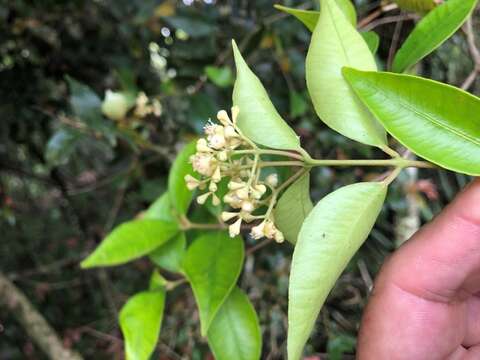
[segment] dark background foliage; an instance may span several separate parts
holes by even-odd
[[[81,271],[78,264],[115,225],[135,216],[164,191],[169,166],[179,148],[201,131],[203,124],[220,109],[229,108],[234,74],[230,42],[235,37],[249,63],[263,81],[279,111],[301,136],[306,149],[316,157],[332,158],[382,156],[333,132],[319,122],[307,97],[304,76],[304,60],[310,36],[302,24],[275,10],[269,0],[168,1],[154,0],[41,0],[1,0],[0,6],[0,271],[21,289],[62,337],[66,345],[77,349],[87,359],[122,358],[122,339],[116,322],[118,309],[130,295],[146,287],[152,265],[143,260],[114,269]],[[406,173],[396,184],[372,234],[339,281],[320,317],[307,352],[313,356],[328,352],[331,359],[340,359],[343,353],[352,354],[361,313],[374,277],[385,257],[414,230],[440,210],[469,179],[443,171],[423,171]],[[270,244],[248,255],[241,281],[259,314],[264,338],[263,359],[284,358],[288,275],[291,247]],[[191,292],[183,286],[170,293],[156,359],[211,359],[205,341],[200,338],[198,318]],[[141,90],[162,104],[161,114],[115,122],[94,114],[85,116],[89,101],[100,101],[107,89]],[[422,75],[460,86],[473,67],[464,34],[460,31],[417,69]],[[0,358],[5,359],[42,359],[43,355],[10,314],[0,307]],[[413,22],[395,10],[368,23],[381,37],[378,60],[381,67],[388,63],[389,55],[413,26]],[[340,185],[381,175],[383,169],[360,169],[336,170],[322,167],[312,174],[314,201]],[[377,9],[380,1],[356,0],[360,20]],[[289,6],[313,7],[317,2],[289,0],[280,2]],[[68,77],[88,86],[69,90]],[[471,92],[480,93],[479,80],[470,87]],[[80,110],[71,105],[76,96],[81,103]]]

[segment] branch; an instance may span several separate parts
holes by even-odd
[[[23,293],[9,280],[0,272],[0,306],[7,308],[23,327],[29,336],[47,356],[50,360],[83,360],[82,356],[76,352],[68,349],[63,346],[61,340],[54,330],[47,322],[44,318],[34,307]]]

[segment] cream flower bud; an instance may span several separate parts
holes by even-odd
[[[227,151],[221,151],[217,153],[217,159],[222,162],[224,162],[228,160],[228,156]]]
[[[259,199],[265,194],[266,190],[266,186],[262,184],[259,184],[253,187],[253,189],[252,194],[254,198],[258,200]]]
[[[253,239],[257,240],[263,237],[264,237],[265,221],[263,221],[258,225],[252,228],[251,231],[250,235],[251,235]]]
[[[232,120],[234,124],[236,123],[240,110],[238,106],[233,106],[231,109],[232,116]]]
[[[196,150],[199,152],[210,152],[213,150],[208,147],[208,145],[206,139],[202,138],[198,140],[196,146]]]
[[[213,206],[219,206],[221,202],[220,199],[217,195],[213,194],[212,195],[212,202]]]
[[[108,89],[105,94],[105,98],[101,106],[101,109],[104,115],[113,120],[120,120],[124,118],[132,105],[128,98],[124,93],[120,92],[114,92]]]
[[[253,203],[249,201],[243,201],[242,204],[242,211],[244,211],[248,213],[250,213],[255,209]]]
[[[234,127],[230,125],[226,126],[225,125],[224,133],[226,138],[233,138],[238,136],[238,135]]]
[[[200,183],[197,179],[190,175],[186,175],[184,178],[186,183],[187,188],[191,191],[198,187]]]
[[[239,199],[245,200],[249,198],[249,192],[247,187],[242,187],[244,188],[239,189],[236,191],[236,195],[237,195]]]
[[[201,205],[205,204],[206,201],[211,194],[212,193],[208,192],[206,193],[201,195],[197,197],[197,203]]]
[[[265,237],[269,238],[270,239],[274,238],[275,234],[277,230],[272,221],[268,220],[265,222],[264,233]]]
[[[230,237],[234,237],[240,234],[241,225],[242,221],[242,219],[238,219],[235,223],[229,226],[229,233]]]
[[[277,243],[280,243],[284,242],[285,239],[283,233],[277,229],[275,233],[275,234],[274,238]]]
[[[214,135],[209,137],[209,146],[214,149],[219,150],[225,147],[226,143],[226,140],[224,136],[220,134],[216,134]]]
[[[223,212],[222,211],[221,216],[222,221],[226,222],[238,216],[239,214],[235,212]]]
[[[238,182],[231,180],[228,184],[228,188],[233,191],[238,190],[245,187],[246,186],[245,182]]]
[[[197,154],[191,157],[190,160],[192,164],[194,170],[198,172],[199,174],[207,176],[211,176],[214,170],[214,164],[216,161],[213,156],[213,155],[205,153],[197,153]]]
[[[278,175],[275,173],[273,174],[268,175],[265,181],[268,185],[274,188],[278,186],[279,178],[278,180]]]
[[[209,191],[213,193],[217,191],[218,188],[215,182],[211,181],[213,182],[210,182],[209,187]]]
[[[213,171],[212,180],[215,182],[220,182],[222,177],[221,174],[220,166],[217,166],[214,172]]]
[[[231,122],[229,117],[226,111],[224,110],[220,110],[217,114],[217,119],[224,125],[229,125]]]

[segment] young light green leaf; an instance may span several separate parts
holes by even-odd
[[[344,69],[344,75],[362,101],[393,136],[405,146],[418,155],[438,165],[447,169],[472,175],[480,175],[480,99],[470,94],[452,86],[415,76],[376,72],[363,72],[352,69]]]
[[[161,245],[165,243],[178,232],[178,224],[159,220],[142,219],[124,223],[114,229],[102,242],[89,257],[84,260],[81,264],[82,268],[87,268],[103,266],[110,266],[122,264],[140,257],[146,255]]]
[[[421,13],[424,13],[429,11],[433,9],[436,5],[436,1],[434,0],[395,0],[395,1],[402,10],[413,11]]]
[[[178,215],[185,215],[187,212],[193,197],[192,191],[188,190],[184,177],[189,174],[193,174],[193,168],[189,161],[190,156],[196,152],[196,141],[193,141],[185,146],[177,156],[170,170],[168,181],[168,186],[170,199],[170,203],[178,213]]]
[[[296,243],[298,234],[305,219],[312,209],[313,205],[310,196],[309,187],[310,189],[310,177],[309,173],[306,173],[289,187],[282,196],[278,202],[274,211],[274,215],[276,224],[287,240],[293,244]]]
[[[158,266],[172,272],[182,272],[181,266],[186,250],[186,238],[184,232],[181,232],[178,234],[163,245],[154,250],[149,256],[150,260]]]
[[[418,62],[437,48],[457,31],[470,15],[475,7],[478,0],[449,0],[431,11],[417,24],[396,55],[393,64],[393,71],[398,72],[403,72]]]
[[[237,71],[237,77],[233,92],[233,104],[239,107],[240,111],[238,118],[238,125],[242,132],[246,136],[256,143],[268,147],[278,149],[297,150],[301,149],[299,138],[281,117],[270,100],[266,91],[258,78],[249,68],[242,56],[235,42],[234,40],[232,43]]]
[[[168,281],[162,276],[158,270],[154,270],[150,278],[149,285],[149,290],[151,291],[160,289],[161,290],[165,289],[165,288],[168,283]]]
[[[153,291],[146,291],[138,293],[129,299],[120,311],[119,322],[125,341],[125,352],[127,360],[148,360],[155,348],[160,332],[163,315],[165,299],[165,292],[161,288]]]
[[[216,360],[255,360],[260,359],[262,342],[261,331],[257,315],[246,294],[236,286],[230,294],[220,309],[212,322],[207,335],[209,345],[213,352]]]
[[[300,21],[312,32],[314,31],[316,25],[320,15],[319,11],[297,9],[275,4],[274,7],[279,10],[294,16]],[[350,23],[355,27],[357,23],[357,15],[353,3],[349,0],[336,0],[337,5],[344,14]]]
[[[342,66],[351,66],[366,70],[376,70],[376,65],[372,54],[362,37],[346,19],[336,4],[335,0],[321,0],[322,11],[313,35],[306,61],[306,71],[307,85],[316,111],[320,118],[329,126],[343,135],[360,142],[382,148],[386,147],[386,135],[384,130],[358,99],[341,75]]]
[[[175,219],[172,213],[172,208],[168,191],[164,193],[153,202],[145,212],[143,216],[144,219],[152,219],[161,220],[169,222],[175,222]]]
[[[366,32],[360,32],[360,33],[368,46],[372,54],[375,55],[377,52],[379,46],[380,40],[380,38],[378,34],[373,31],[370,31]]]
[[[244,246],[241,237],[230,238],[226,232],[220,232],[207,233],[198,238],[188,249],[183,262],[183,268],[188,279],[191,284],[193,291],[199,310],[202,336],[206,336],[208,330],[213,319],[235,285],[242,267],[244,255]]]
[[[308,339],[319,312],[327,296],[349,261],[368,236],[382,207],[386,195],[387,187],[384,183],[359,183],[343,187],[326,196],[315,206],[306,219],[301,229],[298,240],[294,250],[291,269],[289,289],[288,322],[288,360],[296,360],[300,359],[304,345]]]
[[[275,4],[274,6],[276,9],[292,15],[300,21],[312,32],[313,32],[317,23],[320,13],[319,11],[305,10],[287,7],[279,4]]]

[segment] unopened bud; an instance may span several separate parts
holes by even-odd
[[[278,186],[278,181],[279,183],[278,176],[275,172],[275,174],[269,174],[265,180],[265,181],[268,185],[274,188]]]

